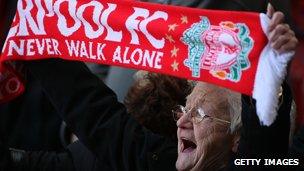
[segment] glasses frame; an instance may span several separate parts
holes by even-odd
[[[205,114],[204,110],[201,107],[197,108],[197,112],[193,112],[193,109],[195,109],[195,107],[193,107],[189,110],[187,110],[184,106],[180,105],[178,105],[172,110],[173,118],[176,122],[177,121],[184,115],[186,114],[188,117],[190,116],[190,118],[193,122],[197,124],[204,120],[206,118],[210,118],[216,121],[228,124],[232,123],[231,122],[226,120],[215,117]],[[176,116],[179,114],[177,113],[182,113],[182,115],[180,116]],[[182,112],[178,112],[178,107],[181,111]],[[190,112],[190,115],[189,114]]]

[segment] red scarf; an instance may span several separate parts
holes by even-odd
[[[260,54],[267,42],[267,39],[261,27],[259,13],[206,10],[131,1],[123,1],[105,0],[101,1],[75,0],[56,0],[52,1],[46,0],[39,1],[29,0],[19,0],[16,15],[12,25],[5,45],[2,51],[0,70],[0,102],[7,101],[21,94],[25,86],[8,61],[23,60],[36,60],[50,58],[58,58],[118,66],[161,73],[194,80],[204,81],[225,87],[248,95],[252,94],[255,75]]]

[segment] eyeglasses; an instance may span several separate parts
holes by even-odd
[[[180,119],[183,115],[188,115],[188,117],[190,116],[193,122],[196,124],[200,122],[206,118],[210,118],[217,121],[228,124],[232,123],[229,121],[227,121],[223,119],[221,119],[207,115],[202,108],[199,107],[199,108],[194,107],[189,110],[187,110],[184,106],[180,105],[176,105],[178,106],[174,107],[172,111],[174,120],[176,121]]]

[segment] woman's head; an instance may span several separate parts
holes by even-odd
[[[191,90],[187,80],[159,74],[140,71],[136,74],[137,78],[133,86],[129,90],[125,99],[125,104],[129,113],[135,117],[139,122],[147,128],[156,133],[174,138],[176,138],[176,132],[177,128],[175,122],[172,117],[172,113],[171,111],[173,107],[179,104],[183,105],[185,104],[187,95],[190,94]]]

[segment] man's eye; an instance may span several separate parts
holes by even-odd
[[[208,119],[212,118],[208,115],[204,115],[203,118],[205,119],[207,119],[210,118]]]
[[[206,118],[210,118],[210,116],[205,114],[204,117]]]
[[[203,109],[199,108],[198,110],[197,108],[197,112],[201,115],[205,114],[204,113]]]
[[[207,122],[214,122],[214,119],[211,117],[207,115],[204,117],[204,120]]]

